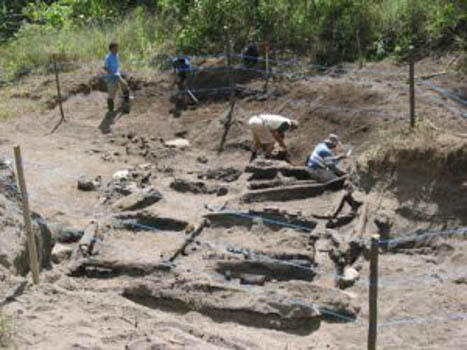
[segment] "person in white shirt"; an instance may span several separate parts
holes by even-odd
[[[292,131],[298,127],[298,123],[295,121],[279,115],[269,114],[259,114],[251,117],[248,122],[248,125],[252,132],[253,138],[253,142],[252,155],[250,161],[255,159],[259,148],[262,148],[265,152],[267,157],[272,155],[276,141],[287,156],[287,148],[284,141],[286,131]]]

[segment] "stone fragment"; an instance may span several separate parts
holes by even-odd
[[[127,169],[123,169],[125,170],[120,170],[114,173],[112,177],[114,181],[120,181],[124,182],[125,181],[129,181],[130,177],[130,171]]]
[[[125,211],[129,211],[143,209],[161,200],[163,197],[161,193],[151,187],[143,189],[139,189],[127,196],[122,198],[115,203],[114,202],[113,208],[118,210]]]
[[[343,289],[348,288],[354,285],[359,279],[360,275],[358,271],[354,268],[350,266],[346,266],[344,269],[342,277],[338,280],[338,286]]]
[[[177,139],[166,141],[164,141],[164,145],[169,148],[183,149],[188,148],[192,145],[190,143],[188,140],[180,138],[177,138]]]
[[[223,186],[219,187],[219,188],[217,192],[217,196],[224,196],[228,194],[228,188]]]
[[[85,176],[80,176],[78,180],[77,189],[83,191],[93,191],[97,189],[100,186],[101,182],[101,177],[97,177],[94,181],[90,179]]]
[[[53,262],[57,264],[69,259],[70,258],[73,251],[73,249],[71,246],[58,243],[53,248],[51,257]]]

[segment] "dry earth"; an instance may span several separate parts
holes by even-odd
[[[350,64],[322,75],[274,79],[267,93],[262,92],[262,79],[239,71],[238,101],[223,153],[218,154],[228,102],[225,97],[196,91],[221,86],[227,80],[223,74],[200,73],[192,85],[201,102],[182,111],[176,119],[171,112],[170,77],[164,74],[153,79],[132,72],[134,96],[131,114],[105,113],[105,93],[90,88],[91,71],[83,69],[62,74],[67,121],[50,134],[60,115],[53,99],[53,76],[31,76],[1,90],[1,109],[8,109],[10,118],[1,123],[0,158],[12,159],[12,145],[21,143],[32,210],[40,214],[57,240],[52,267],[42,270],[40,286],[30,285],[30,276],[18,276],[0,265],[0,307],[13,323],[12,349],[365,349],[368,318],[368,249],[370,235],[379,232],[384,239],[402,239],[399,243],[380,246],[379,342],[380,349],[464,349],[467,338],[467,241],[467,137],[466,108],[419,83],[417,87],[417,111],[420,126],[415,133],[407,132],[408,89],[405,68],[379,62],[359,70]],[[286,114],[300,121],[301,129],[287,140],[295,163],[301,164],[312,147],[331,131],[340,135],[346,147],[353,147],[354,155],[346,164],[358,189],[354,195],[364,203],[355,214],[346,206],[335,221],[327,219],[343,192],[311,184],[301,168],[279,161],[259,161],[248,168],[249,133],[245,126],[248,116],[262,111]],[[91,255],[82,252],[75,243],[58,243],[65,227],[92,233],[91,219],[98,223],[97,238]],[[451,73],[431,81],[461,95],[466,77]],[[441,71],[450,58],[427,60],[419,64],[420,75]],[[76,183],[81,175],[93,180],[100,175],[100,185],[95,191],[79,191]],[[170,146],[170,140],[182,137],[190,142],[190,146]],[[0,211],[6,231],[9,204]],[[114,180],[113,174],[125,168],[124,180]],[[357,273],[356,279],[342,280],[342,273]],[[450,229],[451,235],[437,235]]]

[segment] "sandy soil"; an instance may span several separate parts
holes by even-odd
[[[72,277],[67,274],[68,262],[59,263],[41,275],[42,282],[39,286],[23,285],[24,279],[4,273],[0,295],[1,309],[12,318],[14,326],[12,348],[27,349],[361,349],[366,347],[368,319],[368,263],[361,254],[353,265],[360,272],[360,282],[342,291],[335,288],[336,264],[329,258],[325,227],[327,220],[315,219],[332,211],[341,192],[326,192],[314,198],[276,202],[245,203],[241,198],[247,192],[249,174],[244,172],[249,158],[249,133],[246,127],[247,117],[258,112],[279,112],[299,120],[302,128],[288,139],[294,162],[301,164],[312,147],[330,132],[339,134],[346,146],[352,146],[357,156],[345,164],[352,169],[369,148],[377,147],[388,132],[407,128],[408,90],[405,80],[387,76],[405,69],[386,63],[368,65],[366,69],[380,75],[355,73],[353,65],[345,66],[347,73],[316,76],[296,81],[276,80],[265,99],[258,94],[239,99],[224,151],[219,155],[217,151],[223,131],[222,117],[229,103],[224,98],[204,99],[199,106],[189,106],[178,119],[171,116],[167,77],[160,77],[141,85],[134,93],[132,112],[128,115],[109,115],[105,109],[105,94],[96,90],[89,94],[71,93],[65,104],[66,120],[53,135],[49,133],[58,120],[58,110],[42,107],[50,94],[50,77],[32,77],[6,93],[20,111],[22,101],[36,95],[37,111],[25,110],[21,117],[1,123],[0,156],[12,158],[12,145],[21,143],[32,208],[50,223],[82,228],[93,218],[103,224],[100,254],[118,261],[129,261],[147,265],[160,262],[172,254],[186,239],[186,232],[168,229],[145,231],[106,226],[116,213],[115,209],[100,202],[99,192],[78,192],[76,185],[79,176],[100,177],[106,185],[116,171],[148,163],[151,169],[150,182],[164,198],[146,210],[153,216],[174,218],[196,226],[212,208],[224,207],[238,211],[257,210],[273,207],[318,222],[311,235],[317,237],[317,242],[310,244],[309,235],[290,228],[272,228],[264,223],[207,227],[185,256],[177,257],[175,269],[169,273],[158,272],[135,276],[127,274],[84,274]],[[380,258],[379,330],[378,341],[380,349],[464,350],[466,339],[467,299],[466,280],[467,246],[464,235],[425,241],[403,249],[382,251]],[[361,310],[353,322],[338,322],[324,317],[318,327],[306,331],[277,329],[268,325],[233,317],[221,308],[219,314],[162,303],[160,298],[151,303],[135,302],[124,293],[139,284],[150,283],[156,289],[165,285],[170,278],[182,283],[197,281],[217,286],[221,291],[238,288],[247,295],[281,291],[294,295],[289,287],[306,290],[310,285],[322,288],[322,299],[336,291]],[[378,180],[368,191],[361,185],[355,196],[369,205],[368,225],[361,238],[366,239],[378,230],[373,220],[385,214],[391,222],[391,237],[403,236],[416,230],[430,229],[435,230],[466,226],[464,178],[444,182],[445,188],[431,188],[440,185],[431,176],[398,169],[390,184]],[[239,280],[226,281],[215,267],[227,247],[310,256],[314,266],[324,272],[308,281],[275,278],[262,287],[240,285]],[[417,112],[419,117],[442,129],[445,141],[466,147],[467,124],[462,106],[419,84],[417,88]],[[228,188],[228,195],[180,193],[170,186],[175,178]],[[207,171],[228,167],[241,171],[240,179],[230,182],[202,178]],[[86,74],[63,74],[65,94],[90,79]],[[192,143],[188,149],[169,149],[160,141],[172,139],[181,134]],[[357,224],[359,217],[335,229],[340,240],[347,241]],[[430,60],[421,65],[421,71],[435,71],[446,63]],[[442,76],[444,88],[458,88],[460,77]],[[255,79],[245,83],[250,89],[259,88],[263,82]],[[340,216],[350,214],[347,206]],[[19,96],[17,90],[30,92]]]

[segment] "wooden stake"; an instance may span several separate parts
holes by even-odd
[[[54,64],[54,69],[56,78],[57,94],[58,98],[59,106],[60,111],[62,120],[65,120],[65,116],[64,114],[62,102],[62,98],[60,84],[59,75],[57,67],[56,58],[54,54],[53,58]]]
[[[368,343],[368,350],[376,350],[377,332],[377,310],[378,288],[378,263],[379,247],[379,243],[380,235],[374,235],[371,239],[371,246],[370,269],[370,274],[369,297],[369,320]]]
[[[266,58],[266,80],[264,90],[266,91],[268,90],[269,74],[269,44],[266,44],[266,48],[265,52]]]
[[[54,133],[58,128],[61,124],[62,122],[66,121],[63,109],[62,100],[62,98],[60,84],[58,69],[57,70],[56,56],[54,55],[51,57],[53,58],[53,62],[56,80],[57,94],[61,118],[58,123],[54,128],[51,133]]]
[[[410,51],[409,55],[410,55],[409,71],[410,93],[410,124],[411,128],[415,128],[415,66],[415,49],[416,31],[415,10],[414,6],[414,2],[412,0],[411,5],[411,20],[412,40],[412,44],[410,47]]]
[[[27,241],[29,257],[30,267],[32,273],[34,285],[39,283],[39,268],[37,251],[35,239],[34,235],[32,231],[30,210],[26,185],[22,163],[22,160],[20,146],[15,146],[14,149],[15,158],[18,180],[22,195],[22,199],[23,213],[25,225],[27,236]]]
[[[234,73],[232,67],[232,56],[233,44],[231,40],[230,40],[228,35],[226,50],[226,54],[228,67],[230,88],[230,106],[225,119],[224,126],[224,131],[218,151],[219,155],[223,150],[224,145],[232,123],[233,114],[235,106],[235,84]]]
[[[230,93],[231,91],[230,98],[230,102],[231,112],[232,114],[235,103],[235,82],[234,73],[232,67],[232,62],[233,44],[232,40],[229,40],[227,45],[228,49],[227,57],[228,61],[229,80],[230,86]]]
[[[414,74],[415,76],[414,69],[414,60],[412,56],[411,58],[409,70],[410,91],[410,124],[411,128],[415,128],[415,81]]]

